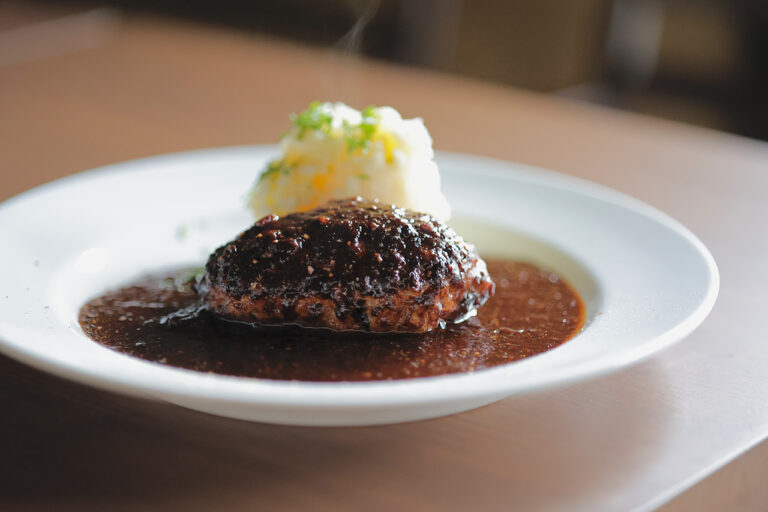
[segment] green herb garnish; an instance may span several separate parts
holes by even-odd
[[[260,176],[258,181],[260,182],[266,178],[271,176],[275,176],[278,174],[288,175],[292,169],[292,167],[286,164],[281,160],[274,160],[268,164],[267,168]]]
[[[342,121],[343,135],[347,144],[347,153],[352,153],[359,149],[366,153],[369,149],[370,143],[380,123],[380,117],[376,112],[376,106],[368,106],[362,110],[362,121],[358,124],[352,124],[346,121]],[[323,110],[323,103],[315,101],[311,103],[307,109],[290,117],[296,130],[296,138],[300,141],[308,131],[317,131],[330,136],[332,129],[333,116]]]
[[[372,138],[376,131],[380,122],[380,118],[375,111],[376,106],[368,106],[361,111],[362,119],[360,125],[352,125],[346,122],[343,123],[344,132],[347,143],[347,149],[350,154],[359,148],[364,152],[368,151]]]
[[[291,117],[292,123],[298,130],[296,135],[297,139],[301,140],[308,130],[320,131],[327,134],[330,132],[332,121],[332,116],[321,109],[322,103],[316,101],[311,103],[307,109]]]

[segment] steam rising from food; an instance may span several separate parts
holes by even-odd
[[[366,6],[357,2],[350,4],[349,7],[357,10],[357,17],[355,22],[351,28],[334,46],[344,53],[351,54],[358,53],[362,38],[362,33],[368,24],[375,15],[380,5],[380,0],[369,0]]]
[[[281,157],[271,162],[260,176],[249,197],[248,204],[257,219],[270,214],[281,215],[298,211],[306,211],[324,204],[329,200],[360,196],[420,212],[427,213],[445,222],[450,216],[450,207],[440,188],[440,178],[432,147],[432,140],[421,118],[405,119],[392,107],[369,107],[360,112],[342,103],[315,103],[306,110],[291,117],[292,125],[281,141]]]

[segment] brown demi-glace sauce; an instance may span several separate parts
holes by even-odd
[[[489,271],[496,284],[496,292],[472,319],[424,334],[375,334],[294,327],[258,327],[219,320],[202,306],[190,283],[190,270],[145,277],[128,286],[94,299],[80,310],[79,321],[85,333],[100,344],[142,359],[204,372],[269,379],[315,381],[359,381],[413,378],[474,371],[512,362],[552,349],[574,336],[583,327],[585,312],[583,303],[573,289],[555,274],[526,263],[487,260]]]

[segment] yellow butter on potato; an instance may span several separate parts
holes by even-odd
[[[450,207],[440,188],[440,176],[434,157],[431,138],[421,118],[405,119],[392,107],[368,107],[360,112],[342,103],[324,103],[314,102],[304,111],[291,117],[292,125],[280,142],[281,157],[269,163],[259,177],[248,198],[248,205],[258,219],[269,214],[284,215],[291,212],[309,210],[330,200],[358,196],[430,214],[444,221],[450,217]]]

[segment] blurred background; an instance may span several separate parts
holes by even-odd
[[[91,2],[60,0],[0,0],[0,63],[25,58],[18,51],[20,41],[38,29],[57,30],[57,23],[111,23],[123,16],[147,16],[195,23],[322,47],[330,47],[371,57],[573,98],[602,105],[703,126],[768,141],[768,2],[757,0],[477,0],[215,0],[106,0]]]

